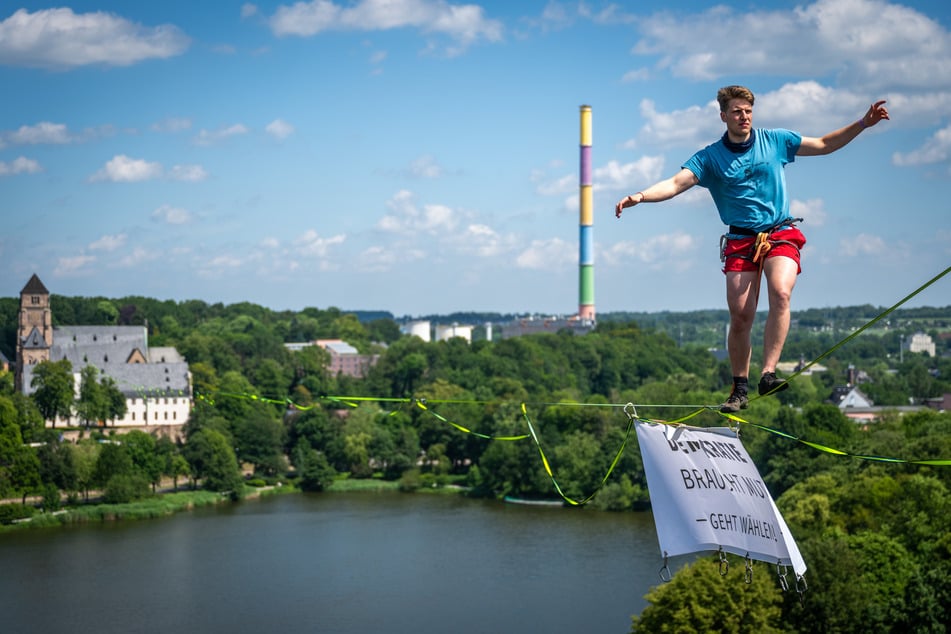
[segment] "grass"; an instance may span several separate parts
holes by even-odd
[[[364,479],[358,479],[342,478],[340,479],[335,479],[332,485],[327,491],[332,492],[372,491],[395,491],[399,489],[399,481],[388,481],[374,478]]]
[[[168,516],[178,512],[195,508],[229,501],[229,498],[214,492],[200,490],[169,493],[138,501],[122,504],[94,504],[69,507],[53,513],[43,513],[35,515],[30,521],[8,526],[0,526],[0,533],[25,528],[38,528],[109,521],[151,519]]]
[[[53,513],[37,513],[30,520],[11,525],[0,525],[0,533],[31,528],[41,528],[125,520],[143,520],[159,518],[200,507],[231,502],[231,496],[205,490],[188,490],[161,494],[142,500],[121,504],[83,504],[68,507]],[[379,478],[357,479],[342,477],[335,480],[327,492],[370,492],[399,491],[399,481],[387,481]],[[241,498],[253,498],[299,492],[298,488],[288,481],[282,481],[281,485],[261,488],[245,486]],[[460,490],[457,486],[441,486],[436,488],[422,487],[416,491],[423,493],[458,494]]]

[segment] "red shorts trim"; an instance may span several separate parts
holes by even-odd
[[[756,272],[759,268],[759,264],[752,261],[751,256],[752,249],[755,242],[755,236],[738,239],[727,239],[723,253],[724,259],[723,272],[740,271],[749,271]],[[769,239],[773,245],[766,255],[767,259],[777,256],[783,256],[793,259],[797,265],[797,273],[801,273],[800,256],[800,250],[806,243],[806,238],[797,227],[790,228],[774,232]]]

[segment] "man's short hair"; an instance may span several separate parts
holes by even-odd
[[[731,85],[719,89],[717,96],[717,100],[719,104],[721,112],[726,112],[729,102],[733,99],[742,99],[748,101],[752,107],[754,103],[754,95],[749,89],[743,86],[735,85]]]

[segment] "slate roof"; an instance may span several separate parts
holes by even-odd
[[[20,294],[39,295],[49,295],[49,292],[35,273],[34,273],[22,290]]]
[[[45,338],[43,337],[38,328],[34,327],[28,335],[22,341],[22,348],[27,349],[44,349],[47,347]]]
[[[166,394],[170,396],[189,395],[188,365],[174,348],[158,347],[150,352],[147,341],[147,329],[143,326],[62,326],[53,328],[53,344],[50,350],[50,361],[70,360],[75,374],[87,365],[94,365],[100,372],[100,376],[108,376],[114,379],[119,389],[128,397]],[[25,366],[23,370],[23,384],[26,391],[32,392],[32,378],[33,366]],[[147,362],[128,362],[140,357]]]

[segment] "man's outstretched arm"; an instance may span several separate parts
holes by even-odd
[[[854,139],[865,129],[873,126],[883,119],[889,119],[888,110],[884,107],[885,101],[881,100],[874,103],[861,119],[844,127],[818,138],[814,137],[802,137],[800,148],[797,152],[797,156],[811,156],[828,154],[842,148]]]
[[[632,195],[627,196],[619,201],[616,205],[616,217],[620,219],[623,209],[634,206],[643,202],[659,202],[670,199],[697,184],[698,179],[690,169],[683,168],[674,175]]]

